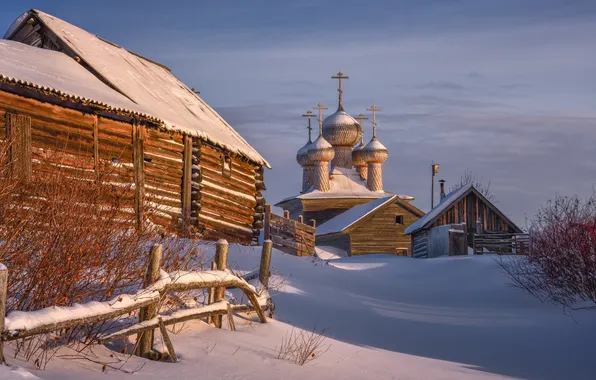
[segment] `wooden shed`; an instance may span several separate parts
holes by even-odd
[[[316,246],[329,246],[341,249],[351,256],[367,254],[394,254],[406,256],[410,255],[410,237],[404,234],[405,229],[412,223],[424,215],[422,211],[402,199],[397,195],[393,195],[355,206],[344,212],[332,218],[318,227],[316,231]]]
[[[467,244],[472,248],[474,236],[477,232],[484,233],[522,233],[522,230],[518,227],[508,218],[491,202],[484,196],[470,183],[444,196],[438,205],[421,218],[406,229],[405,234],[412,236],[412,246],[411,250],[414,257],[433,257],[435,252],[430,252],[432,244],[438,243],[430,231],[440,226],[455,225],[461,225],[467,234]],[[448,230],[436,229],[437,235]],[[477,231],[478,227],[482,227],[482,231]],[[439,235],[448,236],[442,233]]]
[[[68,172],[65,157],[77,158],[90,172],[97,171],[103,165],[112,165],[111,183],[133,186],[135,195],[125,206],[139,216],[146,212],[154,224],[166,227],[183,224],[192,233],[209,240],[223,238],[248,245],[257,238],[261,229],[265,201],[262,196],[264,167],[270,167],[266,160],[192,90],[177,79],[167,67],[125,49],[55,17],[36,10],[30,10],[17,19],[0,42],[0,140],[10,137],[22,172],[31,177],[45,165],[56,165]],[[52,163],[52,152],[60,153],[59,159]]]

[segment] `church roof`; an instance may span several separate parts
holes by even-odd
[[[4,38],[12,38],[31,16],[35,16],[65,45],[80,58],[81,64],[86,65],[111,87],[143,109],[149,110],[150,114],[159,119],[166,128],[200,137],[214,144],[246,157],[255,162],[269,166],[266,160],[249,144],[218,114],[195,93],[171,73],[167,67],[131,52],[117,45],[102,39],[82,29],[53,16],[37,10],[32,10],[15,21]],[[112,105],[118,107],[123,106],[125,102],[116,101]]]
[[[353,198],[376,199],[396,195],[396,194],[384,191],[376,192],[370,191],[366,186],[366,181],[361,178],[354,168],[336,168],[330,173],[330,191],[326,192],[319,191],[312,188],[306,193],[284,199],[276,204],[280,204],[293,199],[326,199],[349,198]],[[397,194],[399,198],[405,200],[414,200],[412,196]]]

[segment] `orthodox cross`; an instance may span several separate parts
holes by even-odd
[[[372,123],[373,127],[373,139],[376,138],[376,129],[377,125],[376,120],[376,114],[377,112],[381,112],[382,110],[376,107],[376,105],[372,105],[370,109],[369,107],[367,110],[372,112],[373,114],[373,119]]]
[[[364,120],[368,120],[368,118],[364,117],[365,116],[361,113],[354,119],[358,120],[359,124],[362,126],[363,119]],[[361,144],[363,144],[363,133],[361,139]]]
[[[313,109],[319,110],[319,135],[322,136],[322,128],[323,124],[322,111],[324,110],[328,110],[328,108],[323,106],[320,102],[316,107],[313,107]]]
[[[308,128],[307,126],[308,132],[308,143],[310,143],[312,142],[311,137],[311,129],[312,131],[311,124],[311,118],[316,116],[317,115],[313,114],[311,110],[309,110],[305,113],[307,114],[303,114],[302,117],[307,117],[308,119]]]
[[[334,79],[338,79],[339,83],[338,94],[339,92],[339,104],[338,108],[339,110],[343,110],[342,100],[343,100],[342,80],[343,79],[349,79],[349,77],[348,76],[344,76],[342,72],[340,72],[342,71],[338,72],[336,76],[332,76],[331,78]]]

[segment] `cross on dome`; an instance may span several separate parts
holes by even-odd
[[[307,114],[303,114],[302,117],[307,117],[308,119],[308,127],[307,125],[308,133],[308,142],[311,143],[312,141],[311,133],[312,129],[311,124],[311,118],[316,116],[317,115],[313,114],[311,110],[309,110],[305,113]]]
[[[349,79],[349,77],[348,76],[344,76],[342,72],[340,70],[337,74],[337,75],[330,77],[333,79],[338,79],[339,84],[338,89],[339,97],[338,110],[343,110],[343,104],[342,106],[343,96],[342,83],[342,79]]]
[[[322,136],[323,132],[323,122],[322,111],[324,110],[328,110],[328,108],[323,106],[320,102],[316,107],[313,107],[313,109],[319,110],[319,135]]]
[[[372,123],[373,127],[373,139],[376,138],[376,130],[377,126],[376,119],[376,113],[382,111],[381,109],[377,108],[377,106],[373,104],[370,108],[367,109],[367,110],[372,112],[373,114],[373,119]]]

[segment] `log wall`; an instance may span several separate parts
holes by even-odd
[[[204,143],[200,143],[197,153],[200,164],[200,173],[198,186],[200,190],[200,208],[198,212],[198,227],[204,238],[211,240],[224,238],[232,242],[237,242],[248,245],[253,239],[253,225],[255,218],[255,210],[258,202],[256,185],[257,167],[242,161],[235,157],[228,156],[222,151]]]
[[[408,251],[408,255],[410,255],[411,241],[409,236],[404,235],[404,231],[408,226],[416,221],[419,218],[395,203],[376,212],[372,216],[349,232],[350,238],[350,255],[354,256],[358,255],[379,253],[396,254],[400,253],[397,249],[404,249]],[[396,224],[396,218],[399,215],[403,216],[403,224]]]
[[[6,113],[30,116],[32,173],[47,171],[49,165],[60,167],[61,172],[79,176],[83,173],[91,179],[102,173],[106,182],[116,187],[130,190],[124,195],[123,212],[140,214],[144,213],[153,224],[169,228],[181,222],[190,223],[190,230],[209,240],[223,238],[246,245],[256,240],[262,227],[264,200],[260,190],[265,190],[262,167],[246,162],[235,156],[227,155],[220,149],[211,146],[195,137],[186,137],[178,133],[172,133],[134,121],[126,122],[83,112],[79,110],[62,107],[6,92],[0,90],[0,139],[6,139]]]

